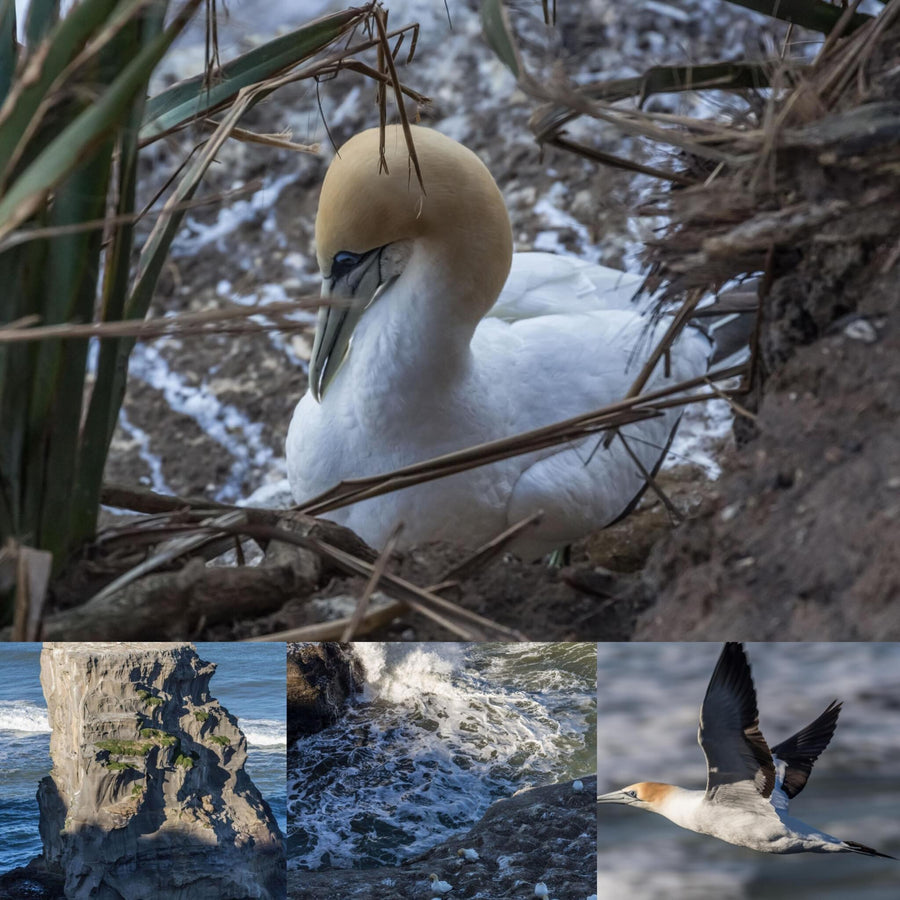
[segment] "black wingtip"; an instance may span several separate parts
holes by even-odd
[[[886,858],[895,860],[898,858],[887,854],[882,853],[859,843],[851,841],[843,841],[844,845],[854,852],[869,856]]]
[[[771,748],[772,754],[787,765],[782,788],[788,799],[792,799],[803,790],[811,773],[814,763],[827,747],[835,731],[842,704],[835,699],[817,719],[789,738]]]

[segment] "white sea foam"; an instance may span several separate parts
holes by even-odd
[[[593,770],[593,646],[589,646],[590,664],[564,679],[557,670],[568,665],[563,652],[553,657],[545,645],[516,645],[511,651],[500,647],[438,643],[434,644],[355,644],[366,668],[366,690],[338,724],[303,741],[289,777],[289,805],[295,822],[315,821],[315,829],[294,833],[294,864],[304,868],[394,863],[426,849],[452,833],[473,824],[493,800],[529,786],[563,780]],[[541,679],[538,662],[541,658],[545,679]]]
[[[249,744],[262,749],[283,749],[286,745],[286,725],[284,721],[268,719],[240,719],[239,725]]]
[[[31,733],[47,733],[51,731],[46,708],[40,707],[25,701],[0,701],[0,731],[9,731]]]

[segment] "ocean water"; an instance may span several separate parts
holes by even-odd
[[[335,725],[288,748],[289,866],[302,869],[365,868],[399,863],[474,825],[493,801],[527,787],[565,781],[595,771],[595,644],[394,644],[362,643],[354,645],[368,672],[365,690]]]
[[[745,644],[754,675],[762,733],[773,745],[815,719],[833,699],[844,703],[833,740],[816,763],[806,787],[791,803],[792,815],[824,831],[900,857],[900,643]],[[598,808],[598,896],[611,900],[822,900],[886,900],[900,896],[900,862],[850,854],[778,856],[757,853],[683,830],[656,814],[606,804]],[[705,759],[696,741],[699,708],[722,645],[710,643],[664,644],[600,644],[598,650],[598,791],[602,793],[642,780],[673,783],[688,788],[703,788],[706,779]]]
[[[41,852],[36,796],[37,784],[52,769],[49,754],[50,733],[45,703],[40,684],[40,644],[0,644],[0,873],[25,864]],[[270,805],[283,832],[286,828],[285,753],[285,657],[283,644],[241,644],[203,643],[195,645],[201,658],[219,664],[210,684],[210,692],[235,716],[248,741],[247,771]]]

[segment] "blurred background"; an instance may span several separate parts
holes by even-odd
[[[761,730],[771,746],[785,739],[816,718],[834,698],[844,702],[833,741],[819,759],[804,790],[791,802],[791,814],[826,832],[900,857],[900,644],[862,643],[746,643],[756,688]],[[886,900],[896,897],[900,878],[900,863],[853,854],[780,856],[760,854],[681,829],[656,814],[610,805],[598,806],[598,896],[613,900],[648,900],[665,897],[677,900],[778,900],[782,898],[834,900]],[[658,781],[701,790],[706,780],[705,759],[696,739],[700,706],[722,645],[713,643],[598,644],[598,793],[603,793],[639,781]]]

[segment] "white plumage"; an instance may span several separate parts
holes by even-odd
[[[430,890],[439,896],[450,892],[454,889],[451,884],[445,881],[440,880],[436,874],[432,873],[429,877],[431,884]]]
[[[303,503],[348,478],[380,474],[445,453],[541,427],[622,400],[662,332],[663,324],[654,326],[630,303],[639,279],[611,269],[541,253],[512,254],[511,230],[502,197],[477,156],[434,130],[413,128],[427,193],[422,196],[414,177],[408,178],[406,147],[398,127],[387,129],[388,176],[377,172],[377,129],[358,135],[345,145],[326,175],[317,220],[317,248],[326,297],[351,299],[351,309],[323,307],[311,365],[311,389],[296,408],[287,439],[288,474],[296,501]],[[504,460],[327,513],[379,548],[402,521],[401,546],[440,538],[475,547],[540,509],[545,518],[512,548],[531,559],[606,525],[621,515],[643,488],[645,480],[618,437],[608,446],[597,437]],[[705,336],[689,328],[674,345],[668,377],[658,364],[646,390],[694,377],[707,369],[711,345]],[[646,469],[654,470],[678,422],[678,410],[622,429]]]
[[[625,804],[660,814],[681,827],[757,851],[776,854],[851,852],[871,856],[887,856],[869,847],[841,839],[814,828],[788,814],[789,802],[804,788],[815,761],[826,748],[835,730],[841,704],[833,701],[813,723],[770,749],[759,728],[756,695],[748,660],[740,644],[732,642],[724,645],[701,706],[698,740],[707,759],[707,789],[691,790],[659,782],[640,782],[598,797],[598,802]]]

